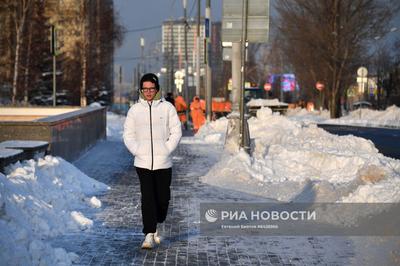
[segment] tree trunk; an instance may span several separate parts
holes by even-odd
[[[330,117],[333,118],[339,118],[340,116],[340,94],[339,96],[338,90],[332,89],[331,96],[329,99],[329,103]]]
[[[12,40],[13,38],[13,31],[8,29],[11,29],[12,21],[12,15],[7,13],[5,22],[4,29],[7,29],[4,33],[5,40]],[[7,47],[4,52],[5,52],[4,57],[5,58],[7,63],[11,65],[13,61],[12,62],[13,57],[13,53],[12,49],[10,45],[6,45],[5,47]],[[13,68],[7,67],[6,66],[4,76],[7,83],[11,81],[12,81],[13,72]]]
[[[21,36],[21,32],[19,29],[16,34],[16,43],[14,65],[13,86],[12,84],[13,91],[12,98],[12,104],[14,105],[16,104],[17,88],[18,79],[19,73],[19,62],[20,58]]]
[[[82,1],[81,12],[81,36],[82,50],[81,57],[82,67],[81,80],[80,99],[80,103],[81,107],[85,107],[87,104],[86,97],[87,75],[87,33],[86,35],[87,28],[86,26],[87,20],[86,5],[84,0]]]
[[[95,79],[95,83],[99,90],[101,89],[100,86],[100,80],[101,80],[100,76],[102,73],[100,70],[102,69],[101,62],[102,49],[101,36],[102,32],[101,25],[101,5],[101,0],[97,0],[96,7],[96,58],[96,65],[95,67],[96,71],[95,75],[96,75]]]
[[[81,107],[85,107],[87,105],[86,98],[86,94],[85,96],[86,90],[86,78],[87,80],[86,74],[87,66],[86,51],[83,51],[82,58],[83,62],[82,63],[82,73],[81,88],[80,95],[81,95],[80,99],[80,103]]]
[[[380,108],[381,102],[381,87],[382,85],[380,73],[380,69],[378,67],[377,74],[377,108],[378,110],[382,109]]]
[[[30,60],[31,54],[32,36],[32,25],[30,22],[29,26],[28,35],[29,33],[28,42],[28,49],[26,58],[26,62],[24,78],[24,102],[26,106],[28,103],[28,88],[30,69]]]
[[[20,55],[20,51],[22,43],[22,35],[24,31],[24,29],[27,13],[29,9],[31,2],[31,0],[25,0],[21,2],[23,3],[18,3],[16,9],[12,12],[15,12],[11,15],[14,17],[15,30],[16,38],[16,44],[14,62],[14,66],[13,87],[12,104],[14,105],[16,104],[17,90],[19,73]]]

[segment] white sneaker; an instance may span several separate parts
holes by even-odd
[[[150,233],[146,234],[146,235],[145,239],[142,244],[142,249],[151,249],[155,246],[154,235],[153,233]]]
[[[156,232],[154,234],[154,241],[156,244],[160,244],[161,242],[161,237],[158,232],[158,230],[156,230]]]

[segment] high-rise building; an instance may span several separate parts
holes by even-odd
[[[162,78],[163,86],[166,91],[177,92],[177,88],[174,81],[176,72],[180,71],[184,73],[185,67],[185,22],[182,20],[171,20],[163,22],[162,29],[162,42],[163,64]],[[195,20],[189,20],[188,23],[187,44],[188,60],[189,98],[194,96],[195,79],[194,77],[196,70],[196,47],[197,43],[196,39],[197,29],[197,24]],[[200,95],[204,98],[204,87],[205,81],[204,77],[205,73],[205,51],[204,47],[205,29],[204,22],[200,26],[200,70],[201,84]],[[215,49],[215,46],[221,46],[220,40],[218,43],[212,43],[211,52],[211,61],[213,74],[218,74],[213,72],[218,71],[222,62],[222,56],[221,52],[217,53],[222,49]],[[221,26],[221,22],[212,23],[211,38],[212,42],[221,38],[215,35],[221,34],[219,29]],[[214,69],[212,65],[217,66],[218,69]]]
[[[171,20],[163,22],[162,31],[162,43],[164,82],[164,87],[169,91],[176,91],[176,87],[174,81],[174,76],[177,71],[184,71],[185,67],[185,22],[182,20]],[[194,86],[194,81],[192,76],[196,70],[196,47],[197,43],[196,41],[197,25],[196,21],[192,20],[188,22],[187,44],[188,62],[189,86]],[[204,69],[204,49],[203,40],[205,35],[204,28],[204,24],[200,24],[200,69]]]
[[[212,22],[211,46],[211,51],[212,57],[211,55],[210,61],[212,69],[212,83],[213,91],[212,95],[215,96],[221,97],[225,96],[225,83],[223,71],[224,66],[223,55],[221,35],[222,31],[222,26],[221,22]]]

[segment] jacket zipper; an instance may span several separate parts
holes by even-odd
[[[154,157],[153,150],[153,144],[152,127],[152,110],[151,112],[152,103],[147,103],[149,104],[150,114],[150,129],[151,145],[151,170],[153,170]]]

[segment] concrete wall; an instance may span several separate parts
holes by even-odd
[[[106,138],[106,109],[103,107],[87,107],[76,111],[64,112],[60,114],[46,117],[33,121],[0,121],[0,141],[11,140],[42,140],[50,143],[48,152],[53,155],[60,156],[67,160],[75,160],[83,153],[95,144],[98,140]],[[0,115],[3,113],[0,107]],[[29,110],[25,111],[29,114]]]
[[[80,110],[80,108],[78,107],[59,107],[55,108],[45,107],[1,107],[0,110],[0,117],[4,115],[7,116],[50,116],[62,114],[74,111]]]

